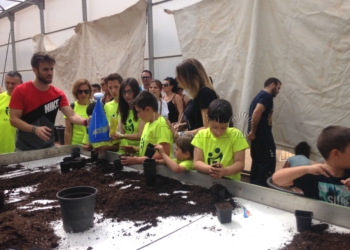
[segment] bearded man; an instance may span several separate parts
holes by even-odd
[[[16,151],[23,151],[47,148],[54,146],[54,135],[53,130],[56,116],[59,109],[73,124],[83,125],[87,126],[87,120],[77,115],[71,108],[64,92],[57,88],[51,85],[53,77],[53,72],[55,63],[55,59],[43,52],[36,52],[31,59],[31,65],[35,76],[35,80],[26,82],[16,87],[12,94],[10,105],[10,124],[18,129],[16,141]]]
[[[264,84],[264,89],[260,91],[251,103],[249,111],[249,116],[251,120],[248,138],[251,142],[251,150],[252,163],[250,175],[250,183],[253,184],[268,187],[267,180],[275,172],[276,164],[276,148],[272,132],[273,98],[277,96],[281,87],[281,82],[276,78],[268,78]]]

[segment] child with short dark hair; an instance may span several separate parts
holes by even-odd
[[[125,151],[129,153],[134,153],[139,151],[140,157],[123,156],[121,160],[123,165],[128,165],[141,164],[146,157],[145,154],[148,144],[158,144],[162,145],[165,153],[171,157],[172,157],[173,138],[173,134],[171,130],[164,117],[160,116],[158,113],[158,103],[156,97],[152,94],[147,91],[143,91],[133,100],[133,104],[137,112],[139,118],[143,120],[145,123],[141,137],[139,147],[131,146],[122,146],[121,148]],[[155,159],[160,159],[162,158],[160,154],[156,153],[153,157]]]
[[[272,176],[273,182],[281,186],[291,186],[293,185],[301,189],[306,197],[316,199],[327,202],[350,207],[350,201],[350,128],[339,126],[329,126],[323,130],[319,136],[317,143],[317,148],[325,160],[325,164],[316,164],[308,166],[301,166],[294,168],[285,168],[278,171]]]
[[[171,158],[165,153],[162,145],[155,145],[154,149],[158,150],[163,159],[164,160],[157,160],[157,164],[166,164],[173,172],[177,173],[186,172],[184,171],[194,170],[193,161],[193,156],[194,146],[190,143],[193,139],[193,135],[183,135],[178,138],[176,142],[175,154],[176,160],[175,160]]]
[[[233,113],[231,104],[227,101],[223,99],[216,99],[209,105],[208,112],[209,127],[198,132],[192,142],[195,147],[194,152],[194,167],[197,171],[209,174],[214,178],[226,177],[233,180],[241,180],[240,172],[244,169],[245,157],[245,150],[249,147],[247,142],[241,131],[235,128],[229,128],[229,123],[232,117]]]
[[[288,158],[283,167],[284,168],[300,166],[311,165],[312,164],[310,160],[309,161],[310,149],[311,148],[307,142],[303,141],[302,140],[295,148],[295,155],[291,157]]]

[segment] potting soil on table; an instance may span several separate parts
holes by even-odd
[[[76,186],[92,186],[98,189],[96,201],[95,212],[103,214],[103,218],[112,218],[115,223],[125,220],[135,221],[139,227],[141,220],[144,225],[138,232],[144,231],[153,226],[157,226],[157,217],[181,216],[209,213],[215,213],[214,204],[221,201],[218,197],[212,195],[209,190],[198,186],[185,185],[178,181],[157,175],[157,181],[155,186],[151,187],[146,186],[143,174],[136,172],[120,172],[110,176],[114,165],[107,164],[87,170],[81,168],[65,174],[58,172],[37,172],[23,176],[0,180],[0,190],[10,190],[5,195],[5,199],[8,200],[12,189],[36,185],[36,191],[29,193],[26,200],[11,204],[6,204],[4,209],[0,215],[0,240],[2,248],[12,246],[27,249],[34,247],[39,247],[45,249],[51,249],[59,245],[59,240],[49,223],[61,219],[61,212],[55,193],[65,188]],[[238,204],[231,198],[232,208],[237,208]],[[182,193],[173,191],[187,191],[185,200]],[[45,200],[40,203],[32,203],[39,200]]]
[[[350,234],[346,234],[331,232],[331,230],[327,230],[330,226],[327,224],[319,224],[317,225],[313,225],[310,230],[300,233],[295,235],[290,243],[281,248],[281,250],[303,250],[307,249],[311,250],[315,249],[320,250],[332,250],[349,249],[350,243]]]

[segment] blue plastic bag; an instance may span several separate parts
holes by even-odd
[[[108,141],[112,139],[109,137],[109,127],[105,112],[102,106],[102,102],[101,98],[103,97],[103,93],[97,93],[94,95],[97,99],[95,107],[93,111],[92,117],[90,121],[89,130],[89,139],[90,143],[95,143],[99,142]]]

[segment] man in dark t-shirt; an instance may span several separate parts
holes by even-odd
[[[54,135],[53,130],[56,116],[59,109],[73,124],[82,125],[87,125],[87,120],[77,115],[69,105],[67,98],[63,91],[51,85],[53,76],[53,72],[55,61],[52,57],[47,54],[40,52],[36,52],[31,59],[32,68],[35,75],[35,80],[26,82],[16,87],[12,95],[10,103],[10,124],[18,129],[16,141],[16,150],[22,151],[47,148],[54,146]]]
[[[265,81],[264,87],[253,100],[250,106],[249,115],[251,122],[249,125],[249,132],[248,138],[251,142],[251,151],[252,163],[250,177],[250,183],[267,187],[267,179],[275,172],[276,164],[276,148],[272,133],[272,122],[273,102],[273,98],[277,96],[281,87],[281,82],[276,78],[270,78]]]

